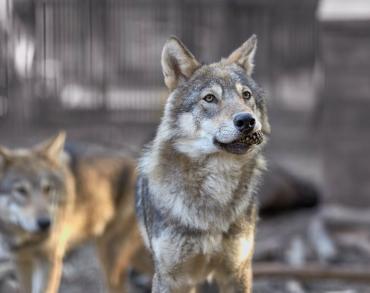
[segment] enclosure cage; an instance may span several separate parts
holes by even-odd
[[[1,96],[10,98],[10,108],[17,108],[14,113],[25,113],[25,119],[37,118],[38,119],[66,121],[82,115],[87,119],[108,118],[136,120],[159,119],[157,113],[161,111],[166,95],[160,65],[161,48],[168,37],[172,35],[178,36],[202,62],[212,62],[226,56],[253,33],[258,34],[259,46],[257,57],[256,80],[267,86],[268,92],[273,95],[275,90],[274,84],[281,77],[301,70],[312,69],[316,54],[317,25],[315,18],[316,0],[295,1],[287,0],[277,2],[269,0],[230,1],[226,0],[180,1],[162,0],[153,2],[148,0],[83,0],[79,1],[67,0],[34,0],[26,8],[21,5],[13,7],[12,23],[24,29],[20,30],[34,46],[34,54],[31,73],[26,79],[18,78],[18,85],[28,88],[19,94],[19,89]],[[0,89],[3,93],[12,84],[2,68]],[[127,114],[119,116],[122,111]],[[69,118],[64,120],[66,114]],[[27,97],[21,97],[26,93]]]

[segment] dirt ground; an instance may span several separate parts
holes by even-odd
[[[288,113],[276,111],[271,112],[271,123],[273,127],[273,133],[266,151],[269,160],[314,183],[320,191],[323,180],[321,161],[317,143],[313,138],[314,128],[311,115],[303,113]],[[291,245],[298,238],[302,243],[307,243],[308,224],[317,217],[318,210],[312,210],[307,212],[299,212],[284,214],[270,218],[262,218],[258,226],[256,252],[257,260],[270,261],[284,261]],[[77,127],[67,127],[69,140],[95,145],[101,145],[119,149],[136,157],[140,154],[143,145],[155,135],[156,123],[144,123],[140,124],[128,123],[113,126],[109,124],[100,124],[82,124]],[[86,292],[96,293],[105,292],[104,281],[95,254],[93,244],[87,244],[70,253],[65,260],[61,292],[75,293]],[[304,292],[354,292],[363,293],[370,292],[370,286],[336,281],[318,281],[297,282],[293,280],[269,279],[255,279],[254,293],[287,292],[297,293]],[[31,145],[55,133],[57,127],[49,125],[37,125],[18,127],[17,131],[9,132],[9,126],[4,125],[0,127],[0,142],[9,146]],[[356,250],[340,248],[340,257],[335,259],[333,265],[360,264],[367,265],[370,259]],[[0,292],[14,292],[15,281],[12,273],[0,274]],[[272,241],[282,244],[265,250],[264,246]],[[5,261],[0,261],[0,270],[9,264]],[[210,287],[207,292],[216,292],[215,288]],[[312,257],[308,252],[308,258]],[[146,292],[138,290],[134,292]]]

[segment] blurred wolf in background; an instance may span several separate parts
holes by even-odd
[[[22,288],[26,292],[40,293],[45,292],[57,292],[60,284],[64,255],[72,248],[88,239],[96,239],[97,248],[107,280],[111,292],[122,292],[124,284],[126,270],[132,261],[134,256],[143,245],[139,234],[134,211],[134,197],[136,177],[136,168],[134,160],[121,156],[109,154],[92,155],[84,153],[76,148],[64,150],[65,134],[61,133],[54,138],[32,148],[12,150],[0,147],[0,230],[8,245],[15,262]]]
[[[257,211],[255,193],[258,178],[265,165],[261,153],[261,147],[270,131],[263,93],[252,78],[257,41],[257,36],[253,36],[227,58],[213,64],[201,65],[184,45],[175,38],[170,38],[164,46],[161,62],[166,86],[171,92],[166,104],[163,118],[154,140],[140,161],[136,200],[136,208],[142,235],[153,257],[155,268],[152,292],[158,293],[177,292],[188,292],[208,277],[214,277],[222,292],[250,292],[252,284],[252,271],[251,264],[254,245],[254,237]]]

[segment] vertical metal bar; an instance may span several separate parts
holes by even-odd
[[[5,104],[6,109],[4,115],[6,115],[6,118],[9,118],[7,114],[8,114],[9,100],[10,99],[9,94],[9,59],[10,58],[6,57],[5,72],[5,84],[6,106]],[[5,34],[5,43],[6,49],[5,47],[6,55],[7,56],[9,56],[9,36],[8,38]],[[9,1],[11,0],[7,0],[6,3],[6,14],[9,15],[10,15],[10,6]],[[3,105],[4,107],[4,102]]]
[[[90,85],[91,83],[92,85],[93,81],[92,77],[93,73],[93,50],[92,51],[93,43],[93,24],[92,5],[92,0],[89,0],[88,4],[88,8],[89,12],[88,14],[89,20],[88,18],[89,28],[88,38],[89,40],[88,59],[89,61],[89,77],[88,81]]]
[[[46,61],[47,57],[46,52],[46,46],[47,48],[46,39],[46,3],[44,0],[43,5],[43,42],[43,71],[44,85],[45,85],[47,81],[46,78]]]
[[[107,18],[108,12],[107,6],[108,8],[107,2],[99,2],[101,6],[103,4],[103,8],[101,8],[103,21],[102,20],[103,28],[103,82],[102,86],[103,92],[103,104],[102,106],[104,111],[107,110],[107,81],[107,65],[108,53],[107,55],[108,49],[108,22]]]

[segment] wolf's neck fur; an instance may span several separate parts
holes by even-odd
[[[166,139],[157,135],[151,147],[142,159],[140,167],[142,174],[148,178],[150,191],[155,199],[156,208],[175,218],[177,222],[195,229],[210,231],[227,231],[232,223],[240,217],[250,204],[258,177],[264,167],[264,161],[261,155],[252,152],[243,156],[239,156],[221,152],[203,157],[199,160],[195,160],[179,152],[173,145],[170,139]],[[160,125],[159,132],[165,129],[165,125]]]

